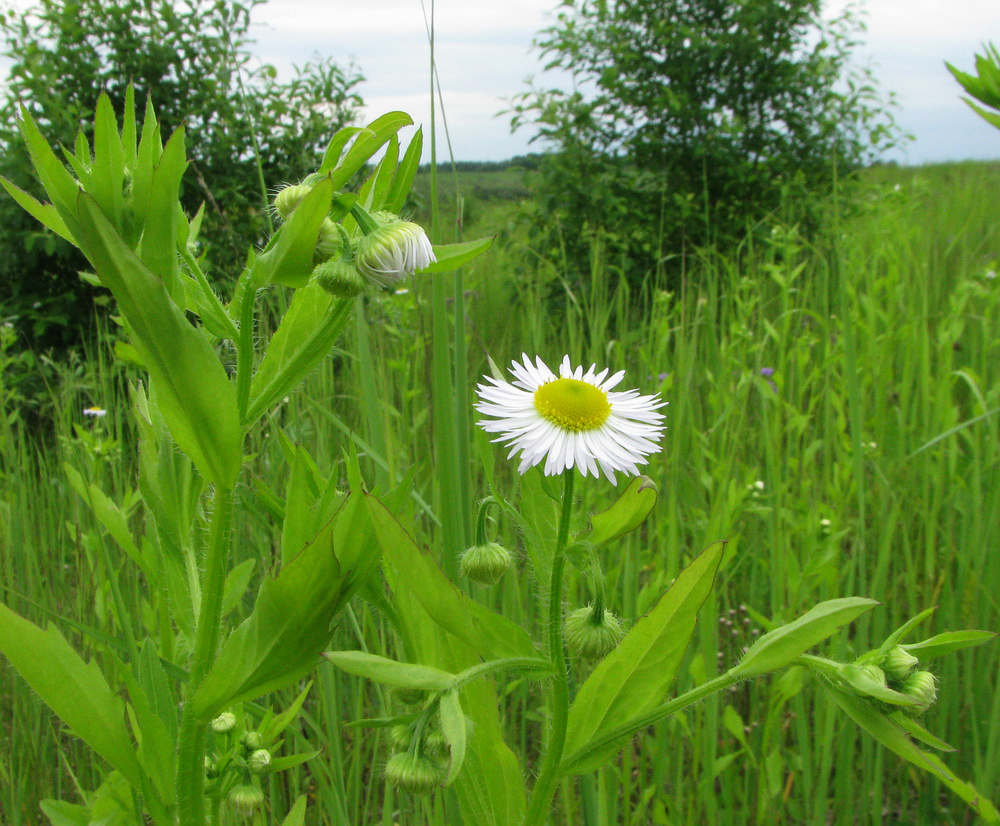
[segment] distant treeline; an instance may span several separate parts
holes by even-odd
[[[538,169],[543,156],[537,152],[526,155],[516,156],[508,160],[500,161],[456,161],[453,165],[455,170],[462,172],[498,172],[524,170],[526,171]],[[419,167],[419,172],[430,172],[431,164],[424,164]],[[452,169],[452,163],[438,163],[439,169]]]

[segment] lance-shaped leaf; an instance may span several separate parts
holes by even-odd
[[[343,159],[331,173],[331,177],[335,191],[343,188],[355,173],[359,171],[369,159],[403,127],[412,125],[413,121],[406,113],[396,111],[384,114],[375,120],[364,129],[359,131],[351,147]],[[327,156],[332,156],[331,148],[328,148],[323,165],[325,169],[328,160]]]
[[[895,722],[876,708],[870,702],[841,690],[827,681],[822,682],[837,703],[853,720],[887,748],[916,766],[934,775],[978,813],[986,823],[1000,823],[1000,815],[990,800],[979,793],[972,785],[957,778],[937,756],[919,748]]]
[[[439,715],[442,734],[449,749],[450,757],[449,768],[443,786],[449,786],[458,775],[464,762],[468,734],[465,714],[462,709],[458,690],[446,691],[441,697],[439,704]]]
[[[466,597],[443,573],[428,553],[421,551],[388,510],[376,500],[369,499],[372,521],[385,558],[406,579],[406,583],[429,616],[443,629],[463,641],[485,657],[540,657],[529,635],[513,622]]]
[[[997,636],[994,632],[979,630],[963,630],[943,633],[917,643],[902,645],[903,649],[923,662],[936,658],[955,651],[985,643]]]
[[[264,358],[252,380],[245,424],[249,426],[267,410],[289,393],[327,356],[346,325],[354,301],[347,299],[337,299],[313,283],[296,292],[275,333],[269,343]]]
[[[135,790],[143,791],[143,772],[136,754],[136,748],[125,725],[123,702],[111,690],[96,664],[82,659],[53,625],[43,630],[0,603],[0,650],[24,679],[63,722],[122,775]]]
[[[420,160],[422,148],[422,130],[418,128],[410,142],[398,166],[390,186],[385,196],[384,204],[375,208],[397,213],[402,210],[412,185]]]
[[[649,477],[639,476],[631,481],[615,502],[606,510],[591,517],[591,528],[577,537],[578,540],[585,540],[597,548],[639,527],[656,504],[657,494],[655,483]]]
[[[489,250],[495,238],[489,237],[471,241],[453,244],[441,245],[433,245],[436,261],[418,272],[425,274],[444,273],[458,269]]]
[[[75,246],[77,243],[59,212],[53,204],[47,203],[43,204],[5,178],[0,177],[0,184],[24,210],[46,227]]]
[[[378,683],[398,688],[432,691],[440,691],[450,688],[454,683],[455,675],[434,667],[397,661],[361,651],[326,651],[323,656],[332,663],[348,673],[368,679]]]
[[[730,671],[733,676],[748,677],[770,672],[788,665],[803,653],[834,634],[842,627],[880,603],[867,598],[851,597],[826,601],[818,604],[796,620],[763,635],[750,647],[737,666]]]
[[[623,746],[621,740],[591,752],[587,748],[590,742],[641,716],[663,702],[694,630],[699,610],[709,595],[725,548],[725,542],[718,542],[706,549],[685,568],[650,613],[638,621],[615,650],[600,662],[580,689],[569,711],[564,763],[565,769],[574,773],[589,771],[599,766]]]
[[[191,700],[193,713],[200,720],[207,721],[232,704],[251,699],[295,682],[313,670],[330,639],[332,619],[368,575],[378,558],[362,495],[350,494],[344,505],[315,539],[273,577],[267,577],[261,586],[253,612],[226,640],[216,662]]]
[[[298,288],[306,285],[314,267],[313,258],[321,225],[330,211],[334,188],[330,178],[324,178],[315,185],[296,207],[289,218],[274,235],[265,250],[255,260],[252,266],[252,285],[260,287],[270,283],[279,283]]]
[[[152,379],[157,401],[174,439],[207,479],[227,489],[234,485],[242,463],[242,434],[238,420],[235,391],[205,334],[191,324],[170,297],[162,281],[144,265],[126,245],[90,196],[81,193],[78,202],[79,236],[101,282],[111,290],[127,323],[133,344]]]

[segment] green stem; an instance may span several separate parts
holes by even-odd
[[[194,717],[190,710],[190,701],[214,661],[220,633],[222,600],[228,557],[228,543],[232,509],[232,491],[223,491],[217,488],[215,492],[203,581],[201,599],[192,664],[179,736],[177,775],[178,810],[180,826],[205,826],[204,770],[204,750],[207,722]]]
[[[524,826],[543,826],[550,808],[558,777],[558,771],[566,740],[569,700],[569,681],[564,640],[563,607],[563,574],[565,566],[565,552],[569,530],[569,517],[572,505],[575,470],[569,469],[564,472],[564,493],[556,548],[552,564],[549,598],[549,656],[555,668],[553,681],[551,726],[538,777],[531,794]]]
[[[544,672],[541,678],[552,672],[552,663],[547,660],[534,657],[512,657],[487,662],[468,668],[455,676],[453,689],[458,689],[467,683],[478,678],[501,671],[508,670],[523,671],[531,673]]]

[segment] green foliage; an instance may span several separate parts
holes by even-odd
[[[6,10],[0,18],[0,35],[13,62],[0,110],[0,174],[28,193],[36,190],[16,128],[20,102],[40,125],[50,143],[69,146],[103,90],[110,98],[109,110],[122,110],[128,85],[133,84],[140,100],[153,96],[165,135],[184,124],[193,137],[187,147],[191,171],[179,191],[184,210],[193,215],[205,203],[200,238],[216,281],[225,284],[238,274],[230,262],[240,260],[249,245],[263,243],[269,224],[262,198],[262,180],[273,184],[298,180],[314,169],[330,135],[352,118],[361,100],[354,90],[361,78],[352,66],[343,70],[329,59],[304,64],[289,81],[278,81],[272,66],[251,67],[247,47],[251,12],[264,0],[154,0],[41,0],[25,11]],[[90,317],[97,296],[76,277],[87,265],[74,250],[49,233],[42,233],[7,200],[0,207],[0,302],[6,315],[17,315],[24,330],[38,346],[73,344],[82,332],[77,320]]]
[[[562,249],[576,281],[592,267],[588,249],[595,240],[604,246],[604,257],[633,287],[652,274],[678,275],[680,254],[710,242],[731,246],[766,215],[791,204],[807,218],[808,194],[829,192],[836,169],[841,174],[864,163],[896,139],[867,72],[851,71],[849,61],[860,25],[850,10],[828,24],[821,21],[819,0],[725,3],[712,0],[568,0],[562,3],[554,24],[540,33],[535,46],[548,61],[545,69],[560,69],[573,75],[574,91],[534,88],[514,99],[512,127],[531,126],[555,152],[542,158],[534,217],[544,250]]]
[[[984,54],[975,56],[976,76],[961,71],[950,64],[946,63],[948,69],[969,95],[983,105],[979,105],[968,98],[964,98],[966,103],[985,120],[996,128],[1000,128],[1000,51],[992,44],[985,44]]]

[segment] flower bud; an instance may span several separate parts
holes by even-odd
[[[484,544],[471,547],[462,554],[460,562],[461,573],[474,581],[483,585],[491,585],[496,583],[513,564],[513,556],[509,550],[494,542]]]
[[[342,225],[328,218],[324,218],[319,231],[315,252],[317,257],[322,260],[341,256],[345,247],[349,244],[349,236]]]
[[[389,740],[394,749],[400,751],[405,751],[409,749],[413,738],[413,733],[410,727],[406,725],[395,725],[389,731]]]
[[[234,787],[230,790],[228,799],[230,804],[236,811],[245,816],[250,817],[264,803],[264,795],[261,789],[255,786],[249,785],[239,785]]]
[[[287,220],[297,206],[311,190],[311,187],[305,184],[297,184],[284,187],[277,193],[274,199],[274,207],[278,214],[283,220]]]
[[[433,729],[427,735],[424,740],[424,749],[426,754],[434,760],[439,762],[447,758],[449,753],[449,749],[442,732],[438,729]]]
[[[363,276],[379,286],[388,287],[437,261],[432,246],[423,229],[417,224],[402,220],[388,212],[379,212],[370,216],[381,225],[370,233],[357,238],[354,254],[357,267]]]
[[[426,757],[408,751],[395,754],[389,760],[385,768],[385,776],[388,781],[398,787],[415,794],[429,793],[443,782],[445,775],[442,769]]]
[[[219,774],[217,762],[214,756],[205,755],[204,759],[204,763],[206,778],[211,779],[217,778]]]
[[[566,619],[566,644],[570,651],[586,659],[601,659],[615,649],[625,634],[622,624],[610,611],[604,610],[601,617],[596,617],[593,604],[573,611]]]
[[[234,729],[236,725],[236,718],[234,714],[230,712],[225,712],[212,720],[211,725],[212,730],[218,734],[228,733]]]
[[[882,667],[889,678],[893,680],[904,680],[911,673],[918,663],[918,659],[898,645],[888,651],[882,662]]]
[[[929,708],[937,698],[937,682],[935,676],[927,671],[915,671],[904,680],[900,688],[901,692],[911,697],[917,701],[917,706],[904,710],[914,716],[921,714]]]
[[[240,742],[244,749],[248,754],[253,752],[262,747],[263,743],[263,739],[260,733],[256,731],[248,731],[243,734]]]
[[[354,266],[347,262],[330,258],[317,265],[313,271],[313,277],[316,283],[325,291],[338,298],[351,298],[362,292],[367,283]]]
[[[247,762],[249,770],[254,774],[262,774],[268,771],[271,761],[271,755],[269,751],[265,749],[256,749],[250,756]]]

